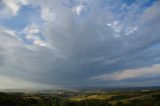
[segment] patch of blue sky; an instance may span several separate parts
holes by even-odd
[[[100,0],[99,3],[100,8],[103,9],[112,9],[116,7],[117,7],[117,4],[118,6],[121,2],[121,0]],[[110,5],[111,4],[113,5]]]
[[[134,11],[135,15],[134,16],[136,17],[133,17],[133,21],[137,19],[145,10],[151,6],[152,6],[152,4],[156,1],[158,0],[146,0],[142,1],[132,0],[120,0],[120,2],[116,3],[116,5],[111,9],[113,13],[114,15],[115,13],[115,18],[116,20],[120,20],[122,21],[130,11],[133,11],[132,8],[128,8],[131,6],[132,6],[136,5],[140,7],[138,8],[135,10]],[[122,15],[117,15],[117,14],[121,14]],[[114,0],[113,4],[115,2]]]
[[[144,3],[141,7],[143,9],[145,9],[151,6],[152,6],[153,3],[157,1],[158,0],[146,0],[148,1]]]
[[[122,0],[122,2],[128,5],[132,5],[136,0]]]
[[[37,26],[42,26],[39,24],[42,24],[42,19],[40,17],[40,8],[38,7],[34,7],[31,5],[24,5],[26,6],[22,6],[18,12],[17,15],[13,16],[9,18],[4,19],[0,19],[0,25],[4,26],[5,27],[9,28],[16,31],[17,33],[17,35],[16,35],[18,39],[22,40],[25,44],[29,45],[33,44],[33,40],[31,39],[27,39],[26,36],[28,36],[24,33],[21,33],[26,26],[31,24],[33,23],[39,25]],[[35,35],[36,36],[40,39],[44,41],[46,40],[44,35],[40,32]]]
[[[39,13],[39,9],[30,5],[24,5],[26,6],[22,6],[18,13],[16,13],[18,14],[7,19],[1,19],[0,21],[1,25],[5,26],[14,30],[19,31],[23,29],[25,27],[31,22],[32,22],[34,17],[38,17]]]
[[[146,2],[145,2],[141,5],[140,6],[138,12],[137,10],[137,14],[141,15],[142,13],[143,15],[143,12],[154,4],[157,0],[146,0]]]
[[[156,0],[141,0],[143,1],[139,0],[122,0],[122,3],[124,3],[128,5],[128,6],[133,4],[134,3],[140,3],[141,1],[142,5],[141,7],[146,7],[146,8],[151,6],[155,1],[158,1]]]
[[[26,34],[22,33],[16,36],[18,37],[18,38],[22,40],[25,44],[30,45],[32,45],[34,41],[34,39],[28,39],[26,38]],[[40,40],[45,42],[46,40],[45,36],[40,32],[35,35],[32,36],[35,36]]]
[[[117,3],[116,0],[112,0],[114,1],[110,1],[110,2],[113,6],[110,8],[113,14],[115,14],[115,19],[117,20],[121,20],[126,16],[129,11],[131,11],[126,7],[130,7],[135,1],[136,0],[119,0]],[[117,14],[121,14],[122,15],[117,15]],[[114,4],[116,5],[113,5]]]
[[[26,35],[22,34],[17,36],[19,37],[18,38],[23,41],[23,43],[27,44],[28,45],[32,45],[33,44],[33,40],[27,39],[26,40]]]

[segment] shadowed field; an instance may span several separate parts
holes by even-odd
[[[115,90],[111,91],[99,90],[98,92],[93,90],[73,91],[57,91],[53,93],[48,92],[43,93],[39,92],[21,93],[5,93],[1,92],[0,95],[0,106],[160,106],[160,90],[155,90],[151,89],[153,90]]]

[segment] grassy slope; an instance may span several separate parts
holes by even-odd
[[[124,103],[128,103],[129,101],[137,99],[142,100],[146,99],[151,97],[151,95],[156,94],[160,94],[159,92],[153,93],[155,92],[147,93],[141,93],[143,92],[138,93],[138,95],[133,94],[136,92],[123,93],[125,92],[121,93],[123,92],[116,92],[112,93],[96,94],[84,95],[86,94],[74,96],[69,98],[69,100],[74,101],[79,101],[87,99],[100,99],[109,100],[109,103],[113,104],[113,105],[120,101]],[[110,100],[112,96],[123,95],[123,94],[127,95],[131,95],[133,96],[128,98],[117,100],[111,100],[113,101]]]
[[[137,100],[135,99],[142,100],[149,98],[154,94],[160,94],[160,93],[152,93],[150,94],[146,94],[139,96],[125,99],[112,101],[109,102],[113,105],[120,101],[120,102],[127,103],[132,100]]]

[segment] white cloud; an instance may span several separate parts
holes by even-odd
[[[19,0],[19,2],[24,5],[28,5],[30,1],[31,0]],[[17,0],[17,1],[18,1],[18,0]]]
[[[56,15],[53,10],[52,10],[48,7],[46,7],[42,9],[41,14],[42,19],[46,21],[53,22],[56,20]]]
[[[47,45],[48,44],[41,40],[34,40],[33,42],[34,44],[39,46],[46,47]]]
[[[20,7],[19,6],[15,1],[11,0],[3,0],[4,3],[12,10],[13,14],[16,14]]]
[[[137,26],[132,26],[128,25],[125,23],[124,23],[117,21],[113,21],[113,23],[108,23],[106,24],[107,26],[112,28],[115,34],[115,37],[129,36],[130,35],[136,31],[138,29]]]
[[[41,31],[40,26],[39,26],[35,24],[29,24],[29,25],[25,27],[23,31],[21,32],[22,36],[21,34],[22,37],[24,35],[27,40],[31,40],[33,43],[35,45],[43,47],[47,47],[47,44],[45,40],[43,38],[42,40],[42,35],[44,37]]]
[[[20,9],[22,5],[28,5],[29,4],[29,0],[2,0],[2,4],[3,2],[5,6],[4,7],[1,11],[0,10],[1,15],[5,16],[7,15],[11,16],[9,15],[13,16],[17,14]]]
[[[76,13],[78,15],[79,15],[85,10],[85,6],[81,4],[77,6],[72,9],[72,11]]]
[[[128,27],[130,28],[126,28],[125,32],[127,36],[128,36],[133,33],[139,28],[136,27]]]
[[[9,29],[0,27],[1,29],[0,30],[3,30],[5,33],[15,37],[16,35],[16,31]]]
[[[15,31],[8,28],[2,27],[0,27],[0,31],[1,35],[0,39],[1,43],[1,47],[3,47],[3,45],[5,49],[5,46],[5,45],[10,46],[15,46],[19,44],[19,42],[16,38],[16,32]]]
[[[142,77],[147,76],[155,75],[159,74],[160,76],[160,64],[158,64],[148,67],[141,68],[135,69],[128,69],[120,72],[116,72],[111,74],[107,74],[99,76],[92,78],[90,79],[95,79],[108,80],[112,80],[119,81],[129,79]]]

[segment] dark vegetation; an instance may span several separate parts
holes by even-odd
[[[97,93],[97,91],[87,91],[67,92],[63,91],[55,93],[4,93],[0,93],[0,106],[160,106],[160,91],[158,90],[138,90],[118,91],[101,91],[100,89]]]

